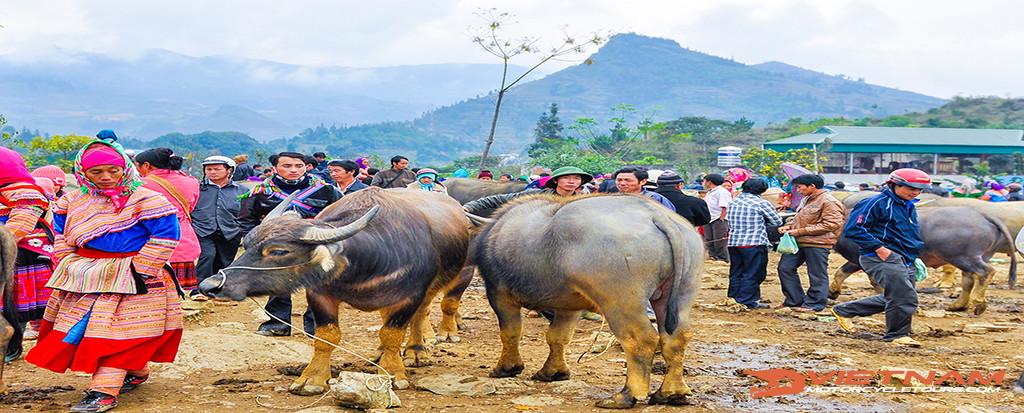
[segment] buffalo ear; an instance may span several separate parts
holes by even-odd
[[[375,205],[361,217],[354,222],[338,228],[324,228],[312,227],[307,229],[305,233],[300,239],[300,241],[312,244],[325,244],[338,242],[354,235],[364,228],[373,219],[380,209],[380,205]]]

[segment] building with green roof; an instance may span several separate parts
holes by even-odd
[[[889,173],[893,169],[907,167],[920,169],[935,175],[961,175],[967,167],[989,160],[998,155],[1000,160],[1009,159],[1014,152],[1024,152],[1024,130],[989,129],[918,128],[835,126],[825,126],[811,133],[764,143],[762,148],[780,151],[805,148],[827,151],[829,160],[822,163],[824,173],[881,175]]]

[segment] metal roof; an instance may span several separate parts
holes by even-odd
[[[1016,152],[1024,152],[1024,130],[992,129],[918,128],[835,126],[825,126],[811,133],[764,143],[763,148],[779,151],[812,147],[823,144],[827,139],[832,146],[830,152],[848,152],[919,153],[977,154],[1006,154]]]

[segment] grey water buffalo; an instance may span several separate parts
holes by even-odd
[[[17,246],[13,234],[4,226],[0,225],[0,273],[0,291],[2,291],[4,308],[3,313],[0,317],[0,349],[6,349],[12,338],[20,327],[15,313],[16,309],[12,278],[14,273],[17,255]],[[6,394],[8,389],[3,380],[4,361],[0,360],[0,394]]]
[[[683,379],[684,351],[692,335],[690,311],[698,290],[704,251],[702,239],[684,219],[645,197],[624,194],[574,197],[528,196],[511,202],[497,212],[495,221],[484,228],[473,243],[472,258],[486,284],[488,301],[498,317],[503,350],[491,377],[517,376],[525,368],[518,347],[522,331],[521,308],[555,311],[555,316],[546,334],[550,352],[544,365],[532,378],[543,381],[567,380],[570,373],[563,354],[583,310],[602,313],[627,354],[626,384],[622,391],[596,405],[606,408],[629,408],[648,394],[653,358],[659,341],[668,368],[663,384],[650,398],[651,403],[684,404],[691,391]],[[654,330],[645,313],[649,302],[657,315],[658,329]]]
[[[385,372],[393,375],[396,388],[409,386],[401,351],[407,327],[411,330],[404,354],[406,364],[421,365],[427,361],[426,339],[433,331],[429,323],[429,302],[438,292],[450,288],[465,260],[469,239],[469,222],[458,203],[443,194],[405,189],[383,189],[371,187],[348,195],[325,209],[315,219],[307,220],[284,216],[266,219],[243,240],[245,252],[227,268],[202,283],[200,290],[205,294],[239,300],[252,296],[289,294],[303,287],[315,318],[317,337],[327,342],[316,340],[314,356],[302,374],[289,388],[292,393],[307,395],[325,392],[330,374],[330,356],[341,335],[338,324],[339,303],[344,302],[361,311],[379,311],[384,322],[379,334],[382,346],[379,364]],[[445,318],[440,327],[444,334],[456,335],[453,318],[455,308],[442,307]]]
[[[1013,240],[1006,226],[999,220],[970,207],[950,207],[946,208],[923,208],[918,211],[921,236],[924,244],[919,256],[926,266],[933,268],[949,264],[963,271],[962,292],[958,298],[948,309],[952,311],[971,309],[979,315],[986,310],[985,293],[995,269],[987,261],[1007,242],[1013,249]],[[829,288],[830,298],[837,298],[841,291],[842,284],[849,275],[860,270],[857,246],[851,241],[841,236],[834,249],[848,261],[835,274]],[[1010,277],[1016,273],[1016,254],[1011,250]]]

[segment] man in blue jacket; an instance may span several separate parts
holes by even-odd
[[[885,312],[886,332],[882,340],[896,344],[910,346],[920,346],[919,342],[910,337],[912,317],[918,306],[918,298],[915,290],[916,274],[914,263],[923,245],[919,231],[915,199],[922,191],[930,186],[930,178],[925,172],[915,169],[905,168],[893,171],[889,176],[887,187],[877,196],[863,200],[855,206],[844,229],[845,235],[859,246],[860,264],[863,270],[885,290],[882,294],[836,305],[832,310],[840,326],[849,333],[856,331],[849,317],[867,316]]]

